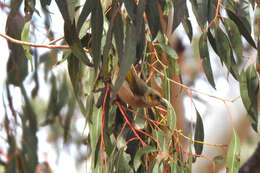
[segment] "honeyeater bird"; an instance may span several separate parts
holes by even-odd
[[[154,89],[150,87],[140,78],[135,74],[135,72],[131,69],[127,74],[126,78],[118,92],[118,95],[120,99],[129,105],[138,108],[153,107],[161,104],[163,105],[162,99],[160,93],[158,92]],[[116,70],[115,74],[117,77],[118,70]]]

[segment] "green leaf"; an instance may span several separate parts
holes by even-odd
[[[226,167],[228,168],[228,172],[234,173],[238,172],[240,164],[240,144],[239,137],[238,137],[234,128],[232,128],[232,138],[228,148],[227,156]]]
[[[204,129],[203,122],[201,116],[195,107],[196,111],[197,118],[196,122],[195,135],[194,139],[197,141],[204,141]],[[196,154],[199,155],[202,153],[203,148],[203,144],[195,142],[194,146]]]
[[[215,34],[216,36],[216,44],[217,52],[220,58],[225,64],[230,73],[232,74],[234,78],[238,80],[238,72],[236,64],[232,51],[229,41],[225,33],[218,27]]]
[[[119,62],[120,66],[119,73],[118,71],[118,76],[116,80],[115,85],[113,88],[113,97],[116,95],[121,86],[125,80],[125,78],[130,69],[132,64],[135,62],[136,58],[136,45],[137,41],[136,34],[136,29],[134,25],[129,23],[128,24],[126,31],[126,36],[124,48],[125,52],[123,52],[123,56],[121,61]]]
[[[248,5],[249,5],[248,1],[242,0],[236,0],[238,1],[231,0],[227,0],[226,3],[226,9],[234,13],[237,18],[239,18],[243,25],[249,33],[250,35],[251,33],[251,27],[250,20],[249,9]]]
[[[260,28],[259,15],[260,17],[260,5],[257,5],[259,6],[255,9],[254,14],[254,20],[253,24],[254,28],[254,38],[255,40],[259,40],[260,38],[260,30],[257,28]],[[260,4],[260,1],[259,2]]]
[[[200,38],[199,43],[199,47],[200,57],[202,60],[202,65],[208,81],[209,81],[212,87],[216,89],[213,75],[212,69],[211,67],[209,54],[208,50],[207,37],[207,33],[203,33]]]
[[[75,1],[73,0],[55,0],[58,7],[62,15],[65,22],[66,23],[71,23],[69,24],[73,23],[73,21],[75,14],[74,16],[75,12],[74,9]]]
[[[141,158],[144,154],[148,154],[152,152],[156,152],[157,150],[156,148],[148,145],[148,146],[142,148],[137,151],[134,158],[134,168],[136,172],[137,170],[140,165]]]
[[[174,109],[169,101],[165,99],[162,100],[166,103],[167,107],[167,116],[166,114],[167,118],[167,124],[171,133],[170,132],[170,136],[171,136],[175,129],[176,125],[176,114],[174,110]]]
[[[182,24],[186,33],[187,34],[190,41],[191,43],[193,35],[193,31],[191,23],[189,19],[189,14],[186,3],[185,4],[184,13],[184,17],[182,19]]]
[[[85,113],[86,119],[88,119],[92,122],[93,109],[94,105],[94,96],[92,92],[87,96],[86,103],[86,115]]]
[[[260,73],[260,41],[258,38],[257,47],[257,55],[256,64],[256,68],[259,75]]]
[[[251,33],[244,24],[239,17],[236,16],[236,14],[234,14],[231,10],[227,9],[227,12],[230,18],[231,19],[235,22],[240,32],[245,38],[248,42],[249,44],[255,48],[256,48],[256,45],[252,37],[251,38]]]
[[[21,36],[21,40],[27,42],[29,42],[30,41],[29,36],[30,21],[26,22],[22,31]],[[30,47],[25,45],[23,45],[23,46],[25,53],[26,58],[30,61],[31,67],[31,69],[33,69],[32,58],[32,56],[30,52]]]
[[[242,71],[240,76],[240,92],[243,103],[249,115],[249,119],[254,130],[257,131],[258,121],[258,111],[257,107],[258,103],[258,95],[259,83],[257,73],[254,67],[254,65],[250,65],[247,69],[246,71]]]
[[[120,148],[119,152],[118,153],[117,159],[115,163],[116,163],[115,166],[116,171],[114,172],[123,172],[121,173],[126,172],[133,173],[133,172],[132,168],[131,168],[129,163],[131,159],[130,155],[129,154],[125,152],[124,148]]]
[[[208,16],[208,6],[209,0],[191,0],[192,8],[194,14],[200,27],[202,28],[200,29],[203,29],[206,22],[207,22]]]
[[[95,70],[97,70],[101,60],[101,42],[103,30],[103,16],[102,7],[100,1],[101,0],[95,0],[91,3],[94,3],[93,6],[91,17],[91,27],[92,37],[91,50],[92,50],[94,66]]]
[[[172,58],[176,60],[177,58],[178,60],[178,56],[174,49],[168,46],[161,42],[160,45],[161,49]]]
[[[51,4],[51,0],[40,0],[40,1],[42,8],[46,8],[47,4],[49,6]]]
[[[112,18],[106,35],[106,41],[104,46],[103,57],[103,65],[102,69],[103,71],[107,68],[105,68],[107,64],[107,59],[109,52],[110,49],[112,44],[112,40],[114,24],[114,20]],[[113,16],[117,14],[118,13],[116,9],[117,9],[117,7],[116,3],[114,3],[112,4],[111,15]]]
[[[225,29],[228,34],[231,44],[231,46],[234,50],[235,52],[238,57],[238,58],[242,58],[243,48],[241,36],[239,31],[235,23],[231,20],[227,18],[222,18],[224,19],[224,23]]]
[[[7,74],[8,72],[7,79],[8,83],[19,87],[26,77],[28,73],[28,61],[25,55],[25,53],[24,48],[20,45],[8,41],[8,46],[10,50],[10,52],[7,64]],[[11,13],[10,13],[6,22],[6,34],[11,37],[20,40],[21,38],[21,33],[24,27],[24,19],[19,13],[15,16],[12,16]],[[20,4],[12,4],[15,2],[11,1],[11,5],[15,6]],[[15,11],[14,14],[16,14]],[[14,8],[16,7],[11,7]]]
[[[79,18],[77,22],[77,33],[80,33],[81,28],[83,25],[85,21],[89,15],[93,7],[93,3],[94,4],[91,0],[86,0],[84,4],[83,8],[79,16]]]
[[[83,115],[90,119],[86,119],[89,121],[87,122],[92,122],[90,117],[89,117],[85,116],[88,114],[85,112],[87,112],[85,107],[80,97],[82,96],[83,92],[83,90],[81,84],[81,79],[83,67],[80,61],[72,54],[68,57],[67,62],[68,60],[68,68],[69,74],[73,88],[74,94],[76,98],[80,109]]]
[[[123,56],[123,52],[124,44],[123,45],[124,39],[124,25],[122,19],[122,17],[120,13],[117,13],[116,18],[115,16],[115,20],[114,22],[116,27],[113,28],[113,33],[115,40],[116,47],[119,59],[120,60],[121,60]]]
[[[64,29],[65,39],[70,46],[73,54],[76,57],[83,63],[88,66],[93,66],[88,58],[85,53],[82,46],[81,42],[79,38],[76,29],[74,21],[73,24],[69,23],[68,24],[65,20],[64,27]]]
[[[89,133],[90,131],[90,138],[91,148],[93,149],[92,154],[92,158],[91,167],[93,171],[94,169],[97,158],[96,153],[100,153],[99,151],[100,149],[100,138],[99,138],[101,131],[101,119],[102,109],[97,109],[94,105],[93,110],[93,114],[94,116],[92,118],[93,123],[88,125],[90,126],[90,128]],[[99,147],[95,147],[98,146],[99,146]]]
[[[151,3],[151,2],[146,3],[146,7],[145,12],[147,16],[149,28],[150,28],[152,35],[152,39],[153,41],[156,37],[158,33],[158,32],[162,30],[162,28],[160,20],[160,16],[158,8],[158,4],[157,1],[155,1]]]
[[[124,0],[125,7],[127,11],[128,15],[129,16],[131,20],[135,22],[136,20],[137,5],[136,4],[134,0]]]
[[[173,20],[172,24],[173,22],[172,31],[170,32],[174,32],[177,27],[178,27],[180,23],[184,18],[186,14],[184,13],[187,12],[186,1],[187,0],[174,0],[173,3],[174,12],[173,16]]]
[[[217,1],[213,0],[209,0],[208,3],[208,21],[209,23],[212,22],[212,19],[213,21],[216,15],[216,13]]]

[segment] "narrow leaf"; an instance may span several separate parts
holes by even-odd
[[[83,63],[88,66],[93,66],[90,62],[90,61],[86,55],[83,49],[81,42],[79,38],[76,30],[75,23],[72,24],[70,23],[65,22],[64,25],[64,29],[65,39],[67,42],[71,47],[72,52],[74,55],[76,57]]]
[[[72,22],[74,18],[74,1],[70,0],[55,0],[58,7],[63,17],[64,21],[68,23],[72,23]]]
[[[171,58],[176,59],[174,60],[178,59],[178,56],[175,50],[172,48],[168,46],[161,42],[160,45],[160,46],[164,52],[168,54]]]
[[[200,142],[204,141],[204,129],[203,122],[201,116],[195,107],[196,111],[197,118],[196,122],[195,135],[194,139],[197,141],[202,141]],[[194,146],[196,154],[200,155],[202,152],[203,148],[203,144],[195,142]]]
[[[83,8],[79,16],[79,18],[77,24],[77,32],[80,33],[80,30],[85,21],[89,15],[93,7],[93,4],[91,0],[86,0],[84,4]]]
[[[210,83],[213,88],[216,88],[215,85],[213,74],[210,62],[209,51],[208,53],[207,37],[207,33],[203,33],[200,38],[199,43],[199,47],[200,57],[202,60],[202,65],[207,78],[207,79]]]
[[[136,58],[136,45],[137,41],[136,34],[136,29],[134,25],[129,23],[128,24],[126,32],[126,38],[124,48],[123,57],[121,61],[119,62],[120,64],[120,68],[118,73],[118,77],[116,80],[115,85],[113,89],[113,97],[115,96],[123,83],[127,74],[130,69],[132,64],[135,62]]]
[[[248,42],[249,44],[255,48],[256,48],[256,45],[253,39],[252,39],[250,31],[249,32],[247,28],[244,24],[231,10],[227,9],[227,12],[229,16],[236,24],[240,32],[245,38]]]
[[[152,152],[156,152],[157,150],[156,148],[148,145],[148,146],[142,148],[137,151],[134,158],[134,167],[136,172],[137,170],[140,165],[141,158],[144,154],[148,154]]]
[[[93,55],[93,60],[95,69],[96,71],[100,63],[101,57],[101,42],[103,30],[103,16],[102,7],[100,1],[101,0],[94,0],[94,7],[92,10],[91,23],[92,39],[91,48]]]
[[[167,107],[167,124],[171,132],[170,135],[171,136],[174,131],[174,130],[176,126],[176,114],[174,109],[169,101],[165,99],[162,100],[166,103]]]
[[[182,21],[186,14],[184,13],[187,12],[186,7],[187,9],[186,4],[186,0],[174,0],[173,3],[174,12],[173,21],[172,31],[170,32],[174,32],[175,30],[179,25],[181,21]]]
[[[29,42],[30,41],[29,36],[30,21],[26,22],[22,31],[21,36],[21,40],[27,42]],[[33,69],[32,58],[32,56],[30,52],[30,47],[25,45],[23,45],[23,46],[25,53],[26,58],[30,61],[31,67],[31,69]]]
[[[206,22],[208,18],[208,6],[209,0],[191,0],[192,8],[194,14],[200,27],[202,28],[200,29],[203,29]]]
[[[240,58],[242,57],[243,49],[242,41],[240,33],[238,28],[235,23],[231,20],[227,18],[222,18],[224,19],[224,23],[225,29],[228,34],[231,44],[231,46],[234,50],[237,56]]]
[[[240,92],[243,103],[249,115],[249,119],[254,130],[257,131],[258,121],[258,111],[257,107],[258,103],[258,95],[259,83],[257,74],[255,69],[253,65],[250,65],[247,70],[241,72],[240,83]]]
[[[146,5],[145,13],[146,13],[148,21],[148,24],[152,34],[152,40],[154,40],[160,30],[161,30],[162,26],[161,28],[160,16],[158,8],[158,4],[157,1],[155,1],[152,3],[148,2]]]
[[[232,138],[228,148],[227,156],[226,167],[228,168],[228,172],[233,173],[238,172],[240,164],[240,143],[239,138],[236,133],[235,129],[233,127],[232,132]]]

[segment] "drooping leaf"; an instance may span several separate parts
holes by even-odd
[[[204,129],[203,122],[201,116],[196,108],[195,107],[196,111],[197,118],[196,122],[195,135],[194,140],[195,138],[195,142],[194,146],[196,154],[200,155],[202,152],[203,148],[203,144],[196,142],[197,141],[202,141],[200,142],[204,141]]]
[[[199,43],[199,47],[200,57],[202,60],[202,65],[208,81],[209,81],[212,87],[215,88],[215,84],[212,70],[210,62],[210,59],[208,50],[207,37],[207,33],[203,33],[200,38]]]
[[[207,34],[209,42],[215,52],[215,53],[219,55],[216,45],[216,41],[212,34],[210,30],[208,30]]]
[[[249,31],[248,30],[246,26],[244,26],[244,24],[239,17],[236,16],[236,14],[234,14],[231,10],[227,9],[227,12],[230,18],[231,19],[235,22],[240,32],[245,38],[248,42],[249,44],[255,48],[256,48],[255,42],[254,41],[251,36],[251,32]]]
[[[222,18],[224,19],[224,23],[225,29],[228,34],[231,44],[231,45],[235,52],[238,57],[240,58],[242,57],[243,49],[242,41],[240,33],[235,23],[231,20],[227,18]]]
[[[115,18],[115,21],[114,22],[116,27],[113,28],[113,33],[115,40],[116,47],[119,59],[120,60],[122,59],[123,53],[123,49],[124,45],[123,47],[124,37],[124,27],[121,14],[119,13],[118,13]]]
[[[107,66],[107,59],[109,52],[110,49],[112,44],[112,38],[113,34],[114,22],[116,16],[118,12],[116,9],[117,9],[117,7],[116,3],[113,3],[112,6],[111,13],[112,17],[111,20],[107,33],[106,38],[106,42],[104,46],[103,57],[103,65],[102,69],[104,72],[105,66]]]
[[[94,170],[96,166],[96,163],[98,159],[100,147],[100,142],[101,124],[101,119],[102,109],[97,109],[94,105],[93,109],[92,120],[93,123],[88,125],[90,126],[90,140],[91,148],[93,149],[92,153],[92,157],[91,166],[92,170]]]
[[[260,18],[259,20],[260,12],[260,5],[259,7],[255,9],[254,14],[254,20],[253,24],[254,28],[254,39],[259,41],[260,37],[260,29],[259,31],[260,25]]]
[[[256,65],[256,69],[259,75],[260,73],[260,40],[258,40],[257,45],[257,54]]]
[[[125,7],[127,11],[128,15],[131,19],[131,20],[135,22],[136,21],[137,7],[137,6],[134,0],[124,0]]]
[[[200,27],[203,29],[206,22],[208,18],[208,6],[209,0],[191,0],[192,8],[194,14]]]
[[[138,150],[136,154],[135,153],[134,162],[134,166],[136,172],[140,164],[141,158],[144,154],[148,154],[152,152],[156,152],[157,150],[156,148],[148,145],[148,146],[142,148]]]
[[[29,31],[30,21],[29,21],[27,22],[26,22],[22,31],[21,36],[21,40],[27,42],[29,42],[30,41],[29,36]],[[25,53],[26,58],[30,61],[31,67],[31,69],[33,69],[32,58],[32,56],[30,52],[30,47],[25,45],[23,45],[23,46]]]
[[[40,1],[42,8],[46,8],[47,4],[49,6],[51,4],[51,0],[40,0]]]
[[[239,18],[242,23],[242,24],[246,29],[249,34],[251,34],[250,15],[249,17],[249,7],[248,9],[249,2],[244,0],[239,0],[235,1],[231,0],[227,0],[226,3],[226,8],[230,13],[230,11],[238,18]],[[233,20],[230,15],[229,17]],[[227,14],[229,15],[229,13]]]
[[[68,57],[67,62],[68,60],[68,68],[69,74],[73,88],[74,94],[77,100],[77,102],[81,111],[83,115],[86,115],[86,109],[81,99],[81,98],[83,91],[81,83],[81,79],[83,67],[80,61],[72,54]],[[86,117],[88,122],[92,122],[90,118],[91,117]]]
[[[167,118],[167,124],[171,133],[170,132],[170,137],[174,131],[174,130],[176,126],[176,114],[174,109],[169,101],[165,99],[163,99],[167,106],[167,116],[166,114]]]
[[[186,33],[187,34],[190,41],[191,43],[193,36],[193,31],[191,23],[189,19],[189,13],[187,8],[187,4],[185,2],[185,6],[183,10],[184,10],[184,17],[182,19],[182,24]]]
[[[11,5],[10,3],[11,10],[9,14],[9,17],[13,17],[17,15],[19,12],[20,14],[19,9],[20,7],[23,1],[24,0],[11,0]]]
[[[116,170],[115,172],[127,172],[132,173],[134,172],[132,168],[131,168],[129,163],[131,159],[130,155],[124,151],[124,150],[123,146],[122,149],[121,147],[118,153],[117,153],[118,155],[115,166]]]
[[[75,12],[74,8],[75,2],[74,0],[55,0],[58,7],[62,15],[65,22],[65,23],[72,24],[73,22]]]
[[[136,45],[137,41],[136,34],[136,29],[134,25],[130,23],[129,22],[126,31],[126,36],[124,48],[123,56],[121,60],[119,61],[120,67],[118,74],[118,77],[113,88],[113,97],[116,95],[122,84],[125,80],[125,78],[130,69],[132,64],[135,62],[136,58]]]
[[[91,27],[92,37],[91,50],[92,50],[94,66],[95,70],[97,70],[101,60],[101,42],[103,30],[103,16],[102,7],[100,1],[101,0],[94,0],[93,2],[92,0],[93,6],[93,8],[91,14]]]
[[[212,19],[213,21],[216,15],[216,13],[217,1],[213,0],[208,0],[208,21],[209,23],[212,22]]]
[[[137,41],[136,50],[136,61],[138,61],[143,58],[145,45],[145,28],[144,15],[145,7],[146,9],[147,0],[140,0],[137,7],[136,24]]]
[[[86,0],[84,4],[83,8],[79,16],[79,18],[77,24],[77,32],[80,33],[81,28],[85,21],[89,15],[93,7],[93,4],[91,0]]]
[[[73,54],[74,54],[74,56],[78,58],[81,62],[88,66],[93,66],[92,64],[86,55],[81,44],[81,42],[76,31],[75,23],[71,24],[66,22],[64,24],[64,33],[65,39],[70,46]]]
[[[172,31],[170,32],[174,32],[177,27],[178,27],[180,23],[183,19],[185,16],[185,12],[187,12],[186,9],[186,0],[174,0],[173,3],[174,12],[173,21]]]
[[[21,120],[22,118],[23,130],[23,139],[22,148],[24,155],[27,159],[26,165],[28,173],[33,173],[35,170],[36,166],[38,163],[37,149],[38,143],[38,138],[36,137],[36,133],[38,129],[37,121],[37,117],[35,112],[30,102],[29,98],[23,85],[21,85],[20,90],[21,88],[21,92],[25,101],[24,111],[24,115],[20,116]]]
[[[221,29],[219,26],[216,30],[215,37],[216,35],[216,43],[217,53],[222,61],[224,62],[228,70],[232,75],[234,78],[238,80],[238,72],[236,64],[231,47],[228,39],[226,35]]]
[[[10,83],[17,86],[21,86],[20,85],[28,74],[28,68],[27,61],[23,47],[20,45],[15,44],[8,41],[8,46],[10,50],[10,54],[9,57],[7,64],[7,74],[8,72],[7,79],[8,83]],[[24,25],[24,20],[20,13],[18,13],[18,14],[14,12],[9,14],[6,24],[6,34],[11,37],[16,39],[19,40],[21,39],[21,33],[23,29]],[[11,4],[15,6],[20,4],[13,4],[13,0]],[[11,15],[16,14],[15,17]]]
[[[243,103],[249,115],[249,119],[254,130],[257,131],[258,121],[258,111],[257,107],[258,103],[258,99],[257,95],[259,87],[259,83],[257,73],[253,65],[250,65],[247,69],[246,71],[242,71],[240,76],[240,92]]]
[[[149,3],[146,3],[146,7],[145,12],[147,16],[149,28],[150,28],[152,35],[152,39],[153,41],[156,37],[158,33],[161,30],[162,26],[161,28],[160,15],[158,9],[158,5],[156,1],[152,2],[154,3],[147,2]]]
[[[228,148],[227,157],[226,166],[228,169],[228,171],[233,173],[238,172],[240,164],[240,144],[239,137],[238,137],[234,128],[232,128],[232,138]]]
[[[161,49],[172,58],[176,60],[177,58],[178,60],[178,56],[175,50],[172,48],[168,46],[161,42],[160,45]]]

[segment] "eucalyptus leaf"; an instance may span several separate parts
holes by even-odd
[[[212,70],[210,62],[209,51],[208,53],[207,37],[207,33],[203,33],[200,38],[199,43],[199,47],[200,57],[202,60],[202,65],[207,78],[207,79],[210,83],[213,88],[216,88],[215,84]]]
[[[234,172],[238,172],[240,164],[240,144],[239,137],[238,137],[234,128],[232,128],[232,138],[228,148],[226,164],[227,169],[228,167],[229,172],[236,173]]]

